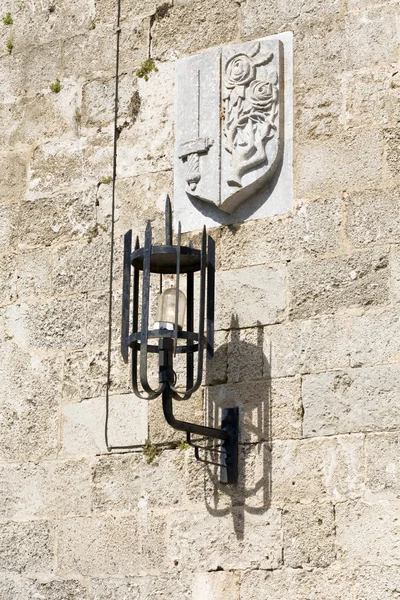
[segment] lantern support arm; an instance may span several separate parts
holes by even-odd
[[[173,403],[172,394],[167,385],[163,391],[162,396],[163,410],[165,418],[168,424],[175,429],[184,432],[208,437],[223,440],[227,440],[230,434],[224,430],[205,426],[176,419],[173,413]]]

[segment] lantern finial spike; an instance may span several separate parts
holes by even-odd
[[[166,245],[172,245],[172,211],[170,198],[168,194],[167,194],[166,198],[165,215],[165,229],[166,241]]]

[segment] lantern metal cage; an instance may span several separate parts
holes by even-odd
[[[202,383],[205,350],[209,361],[214,357],[215,259],[215,242],[203,228],[200,250],[195,248],[191,242],[187,245],[181,245],[181,224],[178,225],[177,244],[173,245],[171,204],[167,195],[165,214],[165,245],[153,245],[151,224],[147,223],[144,246],[140,248],[138,236],[132,252],[132,230],[124,235],[124,253],[122,307],[121,352],[125,362],[129,362],[129,348],[131,351],[133,392],[140,398],[153,399],[161,396],[164,415],[169,425],[175,429],[186,433],[188,445],[194,447],[196,459],[206,463],[220,466],[220,482],[225,483],[236,483],[238,475],[238,408],[222,408],[220,429],[176,419],[173,412],[173,400],[188,400]],[[156,322],[154,328],[149,327],[151,277],[154,273],[159,275],[159,290],[162,295],[163,275],[175,275],[175,288],[174,315],[170,323]],[[176,386],[176,376],[174,370],[174,359],[177,353],[186,355],[186,386],[182,389]],[[157,386],[150,386],[148,374],[148,353],[158,353],[159,382]],[[186,274],[186,330],[178,321],[181,313],[182,293],[180,289],[181,274]],[[200,273],[200,289],[197,332],[194,319],[195,273]],[[219,461],[207,460],[201,450],[219,453]],[[197,368],[194,367],[194,358],[197,353]],[[219,444],[210,444],[211,440],[219,440]],[[141,309],[138,303],[141,288]],[[202,437],[193,440],[193,435]],[[139,329],[139,311],[141,316]]]

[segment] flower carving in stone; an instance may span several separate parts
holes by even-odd
[[[231,155],[231,171],[227,181],[229,185],[238,188],[242,187],[242,178],[245,173],[263,163],[267,163],[267,145],[277,132],[277,127],[275,123],[279,110],[279,99],[278,74],[276,70],[267,66],[274,57],[273,53],[263,54],[260,50],[260,43],[256,42],[250,48],[247,54],[241,53],[232,56],[226,63],[223,78],[223,99],[225,103],[225,118],[223,128],[226,149]]]

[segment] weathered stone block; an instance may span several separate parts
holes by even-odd
[[[24,197],[26,192],[27,178],[27,157],[21,153],[5,153],[0,158],[0,199],[3,203],[4,200],[13,201],[14,207],[4,208],[6,216],[8,214],[11,219],[13,214],[10,214],[10,210],[16,211],[16,206],[20,199]],[[13,232],[11,227],[14,227],[14,223],[7,223],[8,226],[5,228],[6,238],[10,238]],[[3,231],[4,225],[1,226]]]
[[[307,0],[303,2],[299,0],[281,2],[274,0],[267,5],[261,0],[249,0],[241,5],[242,17],[242,29],[243,33],[246,38],[253,38],[265,34],[290,29],[300,29],[310,21],[321,20],[338,14],[340,10],[340,4],[339,0],[331,0],[324,2],[321,0]]]
[[[346,334],[347,329],[345,318],[323,318],[322,319],[302,320],[271,326],[264,328],[264,376],[282,377],[341,367],[349,366],[349,346]]]
[[[98,186],[103,180],[103,178],[111,177],[113,166],[113,134],[111,128],[102,128],[98,127],[94,132],[87,136],[87,141],[83,153],[84,175],[85,181],[98,182]]]
[[[84,165],[82,144],[80,140],[76,140],[61,141],[58,140],[54,141],[49,141],[42,146],[37,147],[34,151],[29,175],[30,175],[28,199],[32,201],[51,195],[59,197],[62,193],[68,194],[72,186],[83,188],[84,176],[83,169]],[[91,183],[95,184],[96,180]]]
[[[286,379],[273,379],[271,382],[271,439],[292,439],[301,437],[302,431],[302,420],[303,410],[301,398],[301,382],[300,378],[290,378]]]
[[[400,302],[400,251],[395,251],[397,252],[392,253],[390,258],[391,274],[391,296],[393,300],[396,304]]]
[[[228,336],[227,357],[228,361],[227,374],[227,379],[229,383],[235,383],[246,380],[250,380],[261,379],[263,372],[263,333],[262,328],[252,328],[248,329],[233,329],[229,332]]]
[[[63,45],[63,69],[64,77],[72,77],[86,81],[102,78],[111,78],[115,76],[116,39],[115,34],[116,12],[113,23],[106,25],[99,25],[87,33],[64,40]],[[121,73],[131,73],[139,67],[141,62],[148,58],[150,19],[137,19],[126,25],[122,24],[121,45]],[[81,60],[81,56],[85,56],[85,60]]]
[[[161,16],[155,20],[152,30],[153,56],[163,60],[167,60],[173,57],[195,52],[201,49],[226,43],[236,38],[238,34],[237,26],[238,6],[233,0],[223,0],[219,3],[207,3],[207,18],[205,14],[204,2],[194,0],[190,2],[178,2]]]
[[[140,600],[145,577],[120,577],[115,579],[107,578],[92,579],[90,582],[90,600]]]
[[[303,567],[307,565],[321,567],[326,567],[335,561],[335,530],[333,505],[307,505],[296,504],[287,506],[283,513],[284,551],[284,562],[286,566],[297,568]]]
[[[231,572],[217,572],[213,573],[196,573],[194,577],[192,591],[192,600],[223,600],[227,598],[230,600],[239,600],[239,577],[237,573]]]
[[[144,565],[141,559],[142,542],[138,521],[132,517],[108,516],[100,519],[86,517],[61,520],[58,524],[58,559],[59,569],[68,576],[85,575],[101,577],[108,575],[122,575],[139,574]]]
[[[18,102],[3,104],[0,108],[0,140],[3,146],[11,147],[28,144],[39,145],[49,139],[66,135],[75,131],[74,113],[78,98],[78,94],[72,81],[63,80],[62,88],[63,94],[54,94],[48,89],[32,98],[24,96],[18,98]]]
[[[358,131],[356,132],[349,132],[331,139],[300,140],[297,146],[297,182],[295,181],[295,188],[299,197],[303,198],[311,198],[336,194],[342,190],[348,191],[380,187],[383,169],[383,139],[380,131]]]
[[[254,513],[245,512],[242,508],[232,509],[232,513],[214,517],[204,510],[200,512],[173,512],[168,555],[171,563],[177,559],[179,569],[215,571],[219,566],[224,570],[254,568],[276,568],[281,564],[282,546],[280,537],[281,525],[281,516],[280,511],[271,509]]]
[[[64,294],[108,289],[109,284],[110,268],[109,261],[105,260],[105,257],[110,255],[110,244],[109,235],[104,234],[98,236],[90,243],[83,241],[83,243],[59,247],[55,253],[52,272],[52,276],[53,290],[55,294]],[[114,272],[120,270],[121,260],[120,251],[115,258]]]
[[[2,518],[15,519],[37,517],[41,518],[66,516],[70,514],[82,515],[88,513],[90,509],[89,495],[90,485],[90,469],[88,463],[82,460],[65,462],[46,461],[40,464],[30,463],[15,465],[5,465],[0,467],[0,493],[1,503],[0,514]]]
[[[400,203],[400,189],[388,189],[386,190],[377,190],[369,191],[358,194],[352,194],[347,202],[347,223],[346,221],[347,234],[352,244],[356,247],[369,247],[373,244],[379,244],[398,243],[400,232],[400,221],[399,217]]]
[[[400,583],[400,574],[398,566],[388,567],[380,565],[371,567],[365,566],[357,570],[355,574],[354,591],[354,600],[397,600],[399,595]]]
[[[47,246],[55,243],[73,241],[85,236],[88,240],[98,228],[96,217],[96,190],[92,189],[84,192],[69,193],[51,198],[45,198],[32,201],[23,201],[20,206],[19,237],[19,244],[21,248],[40,246]]]
[[[18,273],[18,293],[19,297],[25,297],[42,295],[47,296],[51,296],[51,285],[52,257],[51,252],[47,249],[39,249],[28,252],[21,253],[19,262]]]
[[[132,178],[128,178],[117,180],[116,232],[121,236],[131,228],[133,232],[134,241],[138,235],[142,246],[145,228],[150,216],[152,221],[152,232],[155,240],[161,243],[165,243],[165,203],[167,194],[171,192],[173,185],[173,176],[171,171],[155,173],[149,173]],[[100,197],[100,210],[107,215],[109,203],[106,198]]]
[[[292,440],[273,442],[272,461],[272,505],[283,506],[287,503],[298,502],[302,503],[327,501],[336,502],[359,497],[364,493],[364,470],[363,435],[354,435],[323,440]]]
[[[10,306],[7,312],[7,326],[10,333],[14,336],[16,341],[23,347],[40,349],[61,348],[78,349],[83,347],[86,341],[85,328],[86,300],[82,297],[72,297],[64,299],[53,299],[47,302],[18,304]]]
[[[396,362],[399,352],[398,334],[399,330],[399,320],[397,314],[387,313],[366,314],[358,316],[327,318],[296,321],[264,328],[264,376],[279,377],[301,373],[310,373],[366,364]]]
[[[400,116],[398,97],[398,93],[393,83],[395,79],[388,68],[386,72],[368,72],[357,75],[353,72],[344,75],[346,90],[345,96],[346,100],[346,109],[344,117],[344,123],[346,128],[360,127],[375,125],[386,125],[391,123],[396,124]]]
[[[84,128],[95,127],[106,127],[113,122],[114,114],[115,78],[90,81],[85,84],[82,91],[82,108],[81,123]],[[119,120],[127,126],[137,117],[137,112],[140,108],[140,98],[136,86],[132,83],[132,78],[125,75],[121,75],[119,81],[119,90],[118,95],[119,99],[118,114]]]
[[[175,570],[168,574],[160,573],[156,575],[143,575],[135,577],[91,579],[90,584],[90,600],[169,600],[178,594],[183,598],[190,597],[190,590],[193,577],[191,573],[180,573]]]
[[[67,403],[63,405],[62,450],[63,455],[81,455],[85,456],[107,451],[104,438],[106,410],[104,397],[87,400],[78,403]],[[143,444],[148,436],[147,431],[147,400],[141,400],[132,394],[110,396],[108,432],[110,445],[117,446],[123,446],[135,444]]]
[[[391,565],[398,565],[400,550],[399,539],[399,517],[400,504],[397,500],[390,503],[379,504],[349,503],[336,505],[336,532],[338,555],[338,559],[349,564],[360,563],[365,566],[369,564],[390,566]]]
[[[303,432],[306,437],[363,431],[374,431],[394,428],[398,425],[400,418],[400,409],[397,402],[400,388],[400,365],[393,365],[369,367],[304,376],[303,381],[303,401],[304,411]]]
[[[166,450],[160,453],[151,463],[147,462],[146,455],[139,451],[137,453],[130,455],[108,457],[97,459],[93,467],[93,490],[92,509],[96,512],[134,512],[141,508],[147,507],[152,508],[175,508],[183,502],[185,497],[184,480],[184,452],[177,450]]]
[[[87,294],[87,309],[86,332],[86,337],[88,345],[99,347],[105,347],[108,343],[108,336],[109,334],[107,325],[109,316],[109,293],[104,291],[103,293],[97,292],[92,292]],[[111,333],[113,346],[120,345],[121,337],[121,317],[122,295],[122,282],[120,279],[120,283],[114,285],[114,291],[112,301],[112,328]]]
[[[8,54],[0,59],[0,68],[4,74],[0,91],[0,97],[3,102],[13,102],[17,100],[22,96],[33,97],[41,93],[51,93],[49,87],[59,77],[62,70],[62,63],[61,42],[59,39],[45,44],[40,44],[33,46],[26,46],[20,50],[16,48],[13,50],[12,59]]]
[[[305,318],[318,314],[334,313],[339,309],[360,306],[380,305],[386,303],[389,297],[389,282],[388,255],[386,250],[376,250],[363,254],[355,254],[349,257],[340,257],[327,260],[295,262],[288,266],[288,283],[290,298],[290,314],[292,318]]]
[[[135,6],[134,7],[130,5],[121,6],[121,21],[124,27],[128,21],[129,22],[133,13],[136,17],[156,14],[156,9],[163,4],[163,0],[140,0],[135,2]],[[109,4],[108,0],[95,0],[96,22],[114,24],[116,17],[115,7]]]
[[[53,4],[50,2],[45,2],[38,6],[18,0],[13,6],[13,15],[14,23],[19,25],[15,28],[15,43],[17,48],[24,46],[36,46],[52,40],[58,40],[62,37],[70,37],[87,30],[94,15],[93,4],[91,0],[70,0],[68,3],[60,2]]]
[[[37,460],[44,457],[48,458],[54,456],[57,450],[59,427],[58,401],[61,389],[62,363],[60,357],[30,356],[10,340],[1,345],[1,377],[3,384],[2,400],[3,404],[0,426],[0,436],[2,440],[0,455],[5,461],[16,461]]]
[[[297,75],[297,81],[322,83],[332,86],[333,80],[337,86],[341,73],[344,69],[346,54],[345,28],[342,19],[314,19],[300,27],[296,36],[296,51],[294,57],[294,70]],[[314,2],[316,10],[323,10],[322,3],[318,1],[318,5]],[[323,4],[329,9],[333,6],[331,0]],[[287,3],[288,7],[293,3]],[[337,6],[336,2],[335,11]]]
[[[400,319],[398,314],[394,313],[371,314],[367,314],[357,317],[351,318],[348,328],[348,338],[343,341],[347,343],[350,351],[350,365],[356,367],[366,364],[370,365],[397,361],[400,353],[400,342],[399,338],[400,330]],[[393,268],[390,275],[393,277]]]
[[[399,148],[400,132],[399,128],[388,128],[383,131],[385,146],[385,173],[390,182],[392,180],[399,182],[400,149]]]
[[[138,79],[137,83],[140,100],[140,110],[134,123],[130,128],[123,129],[119,138],[118,151],[118,177],[132,177],[171,169],[173,161],[173,84],[174,80],[173,73],[173,63],[161,63],[157,65],[158,71],[152,73],[147,82],[143,79]],[[139,138],[141,143],[136,143]],[[149,211],[149,216],[154,216]]]
[[[17,236],[18,216],[16,208],[14,205],[4,203],[0,205],[1,222],[0,220],[0,246],[4,249],[10,248],[15,248],[18,240]]]
[[[221,242],[219,252],[222,270],[239,268],[283,260],[320,255],[338,250],[340,246],[341,212],[341,199],[315,201],[300,207],[291,215],[284,219],[265,219],[239,224],[222,229]]]
[[[301,81],[301,85],[296,90],[296,114],[297,120],[296,135],[300,140],[305,137],[310,139],[317,138],[324,138],[335,135],[341,131],[341,118],[343,98],[341,93],[336,86],[320,85],[313,79],[311,80]]]
[[[380,7],[380,10],[369,10],[366,15],[355,15],[349,14],[345,22],[346,32],[346,70],[362,69],[384,64],[388,66],[394,63],[397,59],[396,18],[396,8],[388,5]]]
[[[11,254],[7,254],[0,257],[0,306],[8,305],[17,299],[17,259],[15,255]]]
[[[385,499],[393,499],[400,496],[400,437],[398,433],[371,435],[366,436],[365,444],[366,464],[366,489],[372,499],[380,498]]]
[[[0,524],[0,569],[5,572],[45,573],[49,574],[53,571],[54,565],[54,547],[55,543],[53,526],[48,522],[42,521],[13,522]]]
[[[272,266],[257,266],[244,269],[236,269],[217,273],[218,295],[216,299],[216,329],[229,329],[232,325],[232,318],[235,324],[241,328],[272,323],[282,320],[286,306],[285,266],[279,264]]]
[[[63,397],[65,400],[76,401],[97,397],[105,394],[107,378],[107,350],[91,350],[67,354],[64,364]],[[111,385],[110,390],[114,393],[127,393],[131,390],[130,379],[130,369],[123,361],[119,347],[112,350],[111,361]]]
[[[72,580],[58,580],[43,581],[31,578],[27,579],[9,579],[0,580],[0,593],[2,600],[23,600],[29,598],[35,598],[49,600],[58,600],[62,598],[65,600],[87,600],[87,590],[80,582]]]
[[[254,570],[244,573],[241,582],[241,600],[303,600],[307,597],[307,600],[353,600],[350,581],[352,575],[351,571],[344,571],[342,565],[334,565],[323,569],[284,569],[273,571],[266,571]]]
[[[207,360],[205,364],[205,381],[207,385],[213,385],[226,383],[227,379],[228,357],[228,333],[224,331],[216,331],[214,338],[214,356],[212,360]]]

